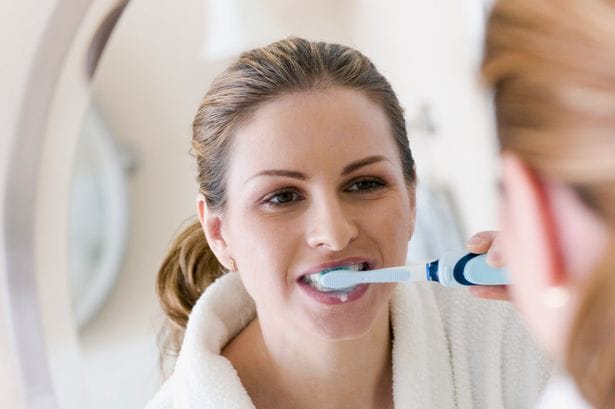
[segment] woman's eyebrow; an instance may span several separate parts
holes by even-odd
[[[342,172],[342,176],[347,175],[357,170],[362,167],[378,162],[383,161],[388,161],[390,160],[381,155],[373,155],[349,164],[349,165],[345,166]]]
[[[306,180],[308,179],[307,175],[297,171],[285,170],[280,170],[273,169],[269,170],[264,170],[257,173],[249,178],[246,183],[254,178],[261,176],[279,176],[293,178],[301,180]]]
[[[308,180],[309,178],[307,175],[301,172],[297,171],[278,169],[270,169],[261,171],[250,177],[246,182],[260,176],[279,176],[297,179],[300,180]],[[365,166],[382,161],[390,161],[386,157],[379,155],[373,155],[351,163],[345,166],[342,171],[342,176],[347,175]]]

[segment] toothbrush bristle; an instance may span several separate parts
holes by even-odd
[[[357,271],[350,266],[342,266],[332,269],[321,272],[318,276],[318,285],[331,291],[343,291],[351,289],[353,287],[344,287],[346,286],[341,287],[336,285],[331,284],[327,285],[324,284],[322,279],[324,276],[336,271]],[[334,282],[336,281],[338,280],[334,280]]]

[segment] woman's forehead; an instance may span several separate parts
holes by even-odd
[[[399,160],[389,121],[382,107],[368,99],[361,91],[336,88],[319,91],[299,92],[280,97],[257,110],[249,122],[235,133],[230,162],[240,163],[244,171],[256,172],[273,165],[286,168],[298,168],[307,169],[321,166],[332,167],[338,162],[341,167],[346,162],[361,159],[366,156],[379,155]]]

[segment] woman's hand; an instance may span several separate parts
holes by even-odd
[[[476,234],[469,239],[466,245],[469,252],[480,254],[487,253],[486,261],[490,266],[498,268],[503,267],[503,262],[501,254],[498,247],[499,242],[498,237],[498,232],[492,231],[484,231]],[[510,300],[508,286],[504,285],[498,285],[496,286],[470,286],[470,292],[475,296],[486,299],[499,300]]]

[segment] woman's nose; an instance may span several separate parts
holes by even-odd
[[[338,251],[344,249],[351,241],[357,237],[358,231],[358,227],[354,221],[350,213],[338,199],[328,199],[315,201],[310,210],[311,217],[307,220],[306,238],[307,244],[311,247],[323,247],[333,251]]]

